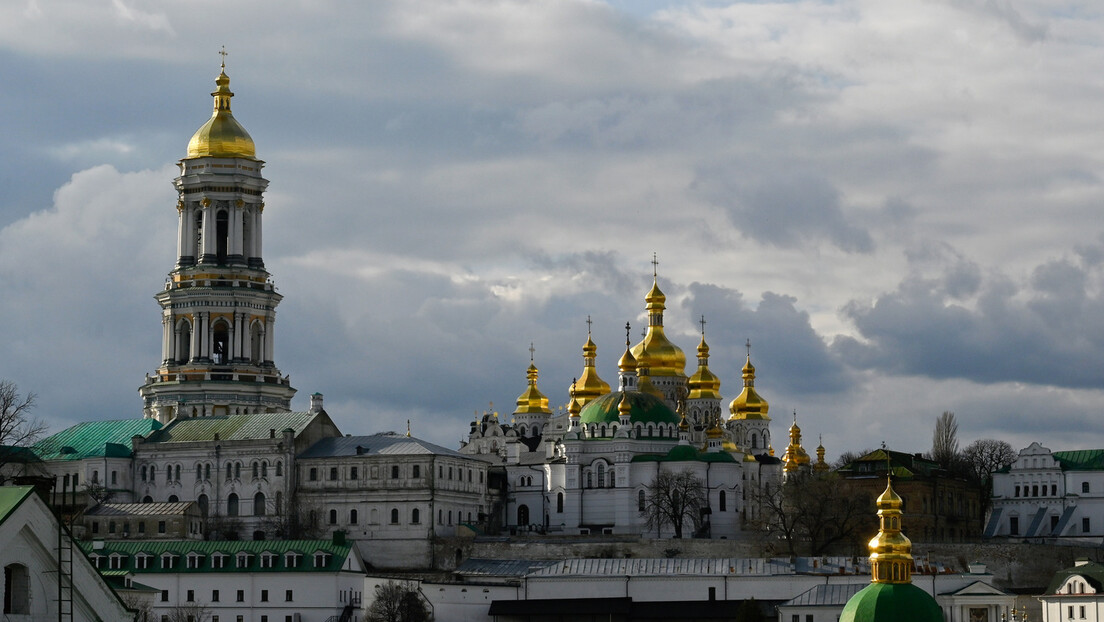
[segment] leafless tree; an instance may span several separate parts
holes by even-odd
[[[150,596],[138,594],[133,592],[124,591],[120,593],[120,599],[127,609],[136,613],[135,622],[154,622],[154,612]]]
[[[373,601],[367,610],[365,618],[366,622],[427,622],[431,619],[429,611],[414,583],[390,581],[376,586]]]
[[[682,538],[684,526],[688,520],[696,532],[701,526],[701,510],[707,506],[707,497],[703,481],[688,469],[678,472],[662,471],[658,473],[652,483],[646,487],[645,505],[642,513],[646,518],[648,528],[660,530],[667,524],[673,528],[675,538]]]
[[[931,453],[931,458],[945,469],[952,470],[959,458],[959,445],[957,437],[958,427],[954,412],[944,411],[937,420],[933,435],[933,443]]]
[[[793,556],[803,552],[813,555],[821,555],[840,545],[854,546],[863,533],[863,529],[871,519],[870,501],[867,495],[852,493],[837,473],[798,474],[789,478],[781,486],[765,487],[754,494],[763,509],[755,525],[785,544],[788,554]]]
[[[211,619],[211,613],[209,608],[202,602],[196,602],[187,604],[179,605],[170,609],[167,615],[168,622],[209,622]]]
[[[990,481],[992,472],[1004,467],[1014,462],[1018,454],[1008,442],[995,439],[977,439],[963,450],[962,455],[974,478],[980,483],[986,483]]]
[[[115,493],[105,486],[98,482],[90,482],[84,487],[92,506],[109,502]]]
[[[31,392],[21,394],[16,384],[7,380],[0,380],[0,482],[3,482],[4,465],[19,460],[21,453],[17,448],[25,448],[31,446],[45,434],[48,428],[44,422],[31,416],[31,412],[35,405],[36,395]]]

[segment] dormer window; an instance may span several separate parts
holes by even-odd
[[[177,555],[170,553],[166,553],[161,556],[161,569],[171,569],[176,568],[177,564]]]
[[[222,569],[226,567],[226,561],[229,556],[228,555],[216,552],[217,553],[212,554],[212,558],[211,567],[215,569]]]
[[[251,565],[253,555],[243,552],[238,554],[236,558],[236,568],[247,568]]]
[[[274,568],[277,555],[270,552],[266,552],[261,554],[261,568]]]
[[[153,557],[152,555],[145,553],[140,553],[135,556],[135,569],[149,569],[150,565],[150,561]]]
[[[93,563],[94,567],[101,570],[104,557],[98,554],[94,554],[89,557]]]
[[[298,567],[301,561],[302,555],[295,552],[287,552],[285,556],[284,564],[286,568],[294,568]]]
[[[314,554],[314,568],[325,568],[329,563],[331,555],[323,552],[318,552]]]
[[[192,569],[197,569],[201,567],[204,556],[201,554],[194,552],[187,554],[187,568]]]
[[[109,556],[109,568],[115,570],[122,569],[125,563],[126,557],[124,554],[114,553]]]

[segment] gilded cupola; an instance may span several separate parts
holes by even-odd
[[[230,79],[225,72],[224,62],[216,81],[216,90],[210,94],[214,97],[214,108],[211,118],[198,129],[189,141],[186,158],[213,157],[238,158],[255,158],[255,144],[247,131],[234,117],[231,111],[231,99],[234,95],[229,88]]]
[[[698,362],[698,370],[688,379],[688,399],[711,399],[720,400],[720,379],[708,368],[709,348],[706,342],[703,327],[701,341],[697,348]],[[702,321],[704,327],[704,317]]]
[[[887,486],[876,502],[879,520],[879,532],[869,543],[872,579],[876,583],[910,583],[913,564],[911,553],[911,541],[902,532],[902,499],[892,488],[891,478],[887,476]]]
[[[815,472],[821,473],[829,471],[830,467],[825,460],[825,455],[826,451],[823,445],[821,438],[816,449],[817,460],[812,467]]]
[[[790,428],[789,433],[790,441],[785,453],[782,458],[784,473],[792,473],[810,464],[811,460],[806,451],[801,444],[801,430],[796,421],[796,411],[794,414],[794,421]]]
[[[641,368],[647,368],[649,376],[685,376],[686,357],[682,350],[669,341],[664,332],[663,319],[666,297],[658,287],[657,274],[653,272],[653,284],[646,296],[646,309],[648,313],[649,323],[643,340],[633,347],[632,352]]]
[[[543,414],[551,414],[548,398],[538,389],[537,384],[539,373],[538,368],[536,367],[531,354],[531,362],[527,370],[528,385],[526,389],[517,399],[517,408],[514,414],[524,414],[528,413]]]
[[[581,375],[573,384],[571,389],[573,398],[579,401],[580,407],[592,400],[611,391],[610,385],[600,378],[596,370],[596,356],[597,348],[591,337],[590,324],[590,319],[588,316],[588,333],[586,342],[583,347],[584,370]]]
[[[750,360],[750,342],[747,343],[748,352],[746,362],[742,369],[742,375],[744,384],[742,392],[730,403],[730,420],[762,420],[767,421],[771,420],[768,414],[769,408],[768,402],[759,395],[754,387],[756,371]]]

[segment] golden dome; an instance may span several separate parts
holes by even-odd
[[[811,461],[810,457],[801,445],[801,430],[796,421],[796,411],[794,417],[794,422],[789,430],[790,442],[782,459],[784,472],[792,472],[796,471],[803,466],[809,465]]]
[[[814,471],[823,472],[830,470],[830,466],[825,462],[825,455],[826,451],[821,440],[816,450],[817,460],[813,467]]]
[[[626,351],[618,361],[618,367],[621,372],[635,372],[637,368],[637,360],[630,349],[626,347]]]
[[[706,343],[703,330],[702,339],[697,349],[699,366],[694,375],[690,377],[687,384],[689,390],[688,399],[712,399],[721,400],[720,390],[720,380],[708,367],[709,348]]]
[[[544,414],[551,414],[548,398],[540,392],[537,386],[537,381],[539,373],[535,365],[532,361],[527,370],[528,386],[526,390],[521,394],[517,400],[517,407],[515,414],[535,413]]]
[[[665,335],[663,325],[663,312],[665,308],[665,296],[658,287],[658,282],[654,280],[653,285],[646,296],[646,307],[649,317],[649,324],[644,339],[632,348],[632,352],[639,362],[641,367],[647,367],[651,376],[685,376],[686,357],[682,350],[669,341]]]
[[[887,476],[887,488],[877,499],[878,512],[880,527],[878,534],[868,543],[873,581],[877,583],[910,583],[912,570],[911,541],[901,531],[902,499],[892,488],[891,480]]]
[[[619,418],[630,418],[632,411],[632,406],[628,400],[627,393],[623,393],[618,405],[618,410]]]
[[[610,385],[600,378],[596,370],[595,362],[597,349],[588,330],[587,340],[583,347],[584,369],[580,377],[575,382],[572,387],[573,395],[583,405],[592,400],[611,391]]]
[[[255,145],[249,134],[232,115],[230,101],[233,95],[229,88],[229,77],[225,74],[224,67],[216,79],[216,90],[210,94],[214,97],[214,109],[211,118],[198,129],[189,141],[186,158],[211,157],[230,157],[255,158]]]
[[[731,415],[730,419],[735,420],[745,419],[770,421],[769,412],[769,403],[759,395],[754,388],[754,382],[756,374],[755,367],[751,364],[749,351],[746,363],[742,370],[744,385],[742,392],[731,402],[729,408]]]

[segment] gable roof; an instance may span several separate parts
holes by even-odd
[[[32,486],[4,486],[0,488],[0,525],[33,493],[34,489]]]
[[[868,585],[864,583],[854,583],[852,584],[821,584],[813,587],[779,606],[783,607],[835,606],[842,607],[853,596]]]
[[[1096,562],[1089,562],[1081,565],[1063,569],[1055,573],[1047,587],[1045,594],[1055,594],[1060,587],[1072,576],[1078,575],[1084,577],[1088,583],[1094,587],[1098,592],[1104,589],[1104,565]]]
[[[847,475],[862,473],[868,473],[872,474],[885,473],[888,458],[894,477],[898,478],[931,477],[938,471],[942,471],[938,463],[921,455],[882,449],[877,449],[849,463],[838,470]]]
[[[1104,449],[1089,449],[1087,450],[1057,451],[1052,453],[1053,458],[1057,461],[1063,471],[1071,470],[1076,471],[1097,471],[1104,470]]]
[[[80,423],[48,437],[35,444],[33,448],[36,454],[43,460],[79,460],[91,457],[130,457],[133,450],[131,441],[133,436],[145,436],[152,432],[161,428],[162,424],[154,419],[126,419],[122,420],[92,421]]]
[[[144,516],[167,515],[183,515],[191,508],[195,506],[198,513],[198,504],[194,502],[161,502],[159,503],[104,503],[87,510],[83,515],[88,516]]]
[[[391,432],[364,436],[329,437],[321,439],[298,456],[300,458],[315,458],[366,455],[444,455],[472,460],[472,457],[444,447],[416,438]]]
[[[344,563],[352,551],[352,544],[336,544],[331,540],[208,541],[188,540],[161,541],[111,541],[79,542],[86,555],[109,556],[114,553],[126,555],[122,569],[137,573],[207,573],[238,572],[342,572]],[[149,568],[136,568],[135,557],[140,554],[152,555],[157,558],[167,554],[178,556],[181,561],[173,568],[161,568],[159,563],[151,564]],[[233,557],[245,553],[252,556],[247,567],[238,569],[236,562],[228,562],[224,568],[213,568],[211,558],[215,552]],[[192,553],[204,556],[198,568],[188,568],[183,560]],[[285,567],[286,553],[295,553],[304,557],[299,566]],[[261,557],[262,553],[272,553],[278,557],[272,567],[261,568]],[[320,552],[329,555],[326,565],[320,568],[314,566],[313,555]]]
[[[257,440],[270,438],[272,429],[279,438],[285,429],[290,429],[298,436],[313,420],[323,413],[319,412],[286,412],[179,418],[175,419],[163,428],[150,435],[146,442],[153,443],[194,442],[214,441],[216,434],[221,441],[247,440]]]

